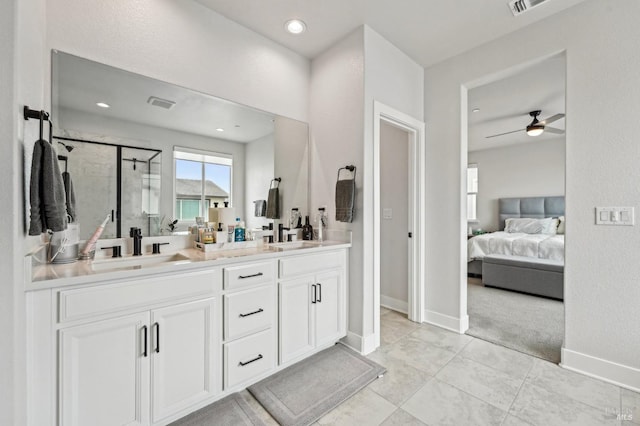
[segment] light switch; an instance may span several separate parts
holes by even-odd
[[[613,225],[634,226],[634,207],[596,207],[596,225]]]
[[[383,211],[383,219],[392,219],[392,209],[390,208],[384,208]]]

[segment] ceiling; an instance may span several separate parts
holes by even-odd
[[[299,0],[195,0],[203,5],[236,22],[310,59],[315,57],[354,30],[365,23],[423,66],[427,67],[531,24],[580,3],[585,0],[550,0],[514,18],[509,8],[507,0],[324,0],[319,1]],[[284,23],[291,18],[299,18],[307,24],[307,31],[299,35],[291,35],[284,30]]]
[[[273,133],[275,116],[271,114],[219,98],[68,54],[61,52],[56,52],[53,59],[52,116],[62,121],[56,125],[65,129],[63,110],[82,111],[106,117],[236,142],[249,142]],[[174,106],[169,110],[150,105],[147,101],[152,96],[176,102]],[[98,101],[109,104],[110,108],[101,108],[95,105]],[[222,133],[215,129],[224,129]]]
[[[566,64],[564,55],[558,55],[507,78],[468,91],[469,124],[468,135],[468,150],[473,151],[560,138],[564,141],[564,135],[553,134],[546,132],[539,136],[533,137],[527,135],[524,129],[532,120],[528,112],[541,109],[539,120],[561,113],[565,113],[565,86]],[[513,131],[521,128],[522,132],[487,139],[486,136]],[[549,124],[554,128],[565,129],[565,118]],[[473,112],[473,108],[480,108],[479,112]]]

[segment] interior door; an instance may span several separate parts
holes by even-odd
[[[218,330],[221,324],[216,324],[216,297],[155,310],[151,314],[151,339],[150,349],[152,356],[153,421],[156,422],[198,402],[213,396],[221,391],[220,386],[218,367],[222,364],[220,360]]]
[[[320,346],[326,343],[334,341],[342,336],[345,322],[342,306],[345,302],[341,298],[341,289],[342,283],[340,271],[332,271],[327,273],[316,275],[316,294],[317,294],[315,306],[315,343],[316,347]]]
[[[312,291],[313,277],[303,277],[288,281],[280,282],[279,295],[279,349],[280,365],[303,355],[314,348],[312,329]]]
[[[60,356],[59,367],[60,397],[60,424],[67,426],[76,426],[149,425],[149,354],[145,347],[148,337],[149,312],[62,329],[59,333]]]

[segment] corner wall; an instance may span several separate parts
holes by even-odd
[[[611,227],[594,225],[594,206],[633,206],[640,212],[638,183],[640,174],[637,166],[640,150],[637,140],[637,118],[640,114],[640,86],[637,81],[640,58],[637,42],[640,36],[637,18],[640,14],[640,3],[632,0],[589,0],[559,14],[425,70],[425,116],[427,121],[428,159],[428,234],[444,236],[427,240],[429,256],[425,259],[428,279],[426,299],[427,309],[456,318],[466,314],[466,300],[461,300],[463,290],[466,297],[464,246],[466,230],[463,172],[467,162],[466,141],[466,88],[482,84],[487,76],[556,54],[566,48],[567,59],[566,138],[566,191],[565,338],[563,352],[563,365],[640,390],[640,330],[637,326],[637,305],[640,295],[636,269],[638,248],[640,244],[640,227]]]

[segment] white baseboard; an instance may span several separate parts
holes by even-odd
[[[561,357],[562,360],[560,366],[567,369],[595,378],[599,379],[636,392],[640,392],[640,369],[620,364],[567,349],[563,347]]]
[[[341,340],[342,343],[359,353],[363,355],[366,355],[376,350],[375,339],[374,333],[364,337],[349,331],[348,331],[346,336]]]
[[[397,299],[387,296],[380,294],[380,305],[389,309],[403,313],[408,315],[408,302]]]
[[[429,310],[425,310],[424,314],[425,322],[458,333],[462,334],[468,329],[469,325],[469,319],[468,314],[461,318],[457,318]]]

